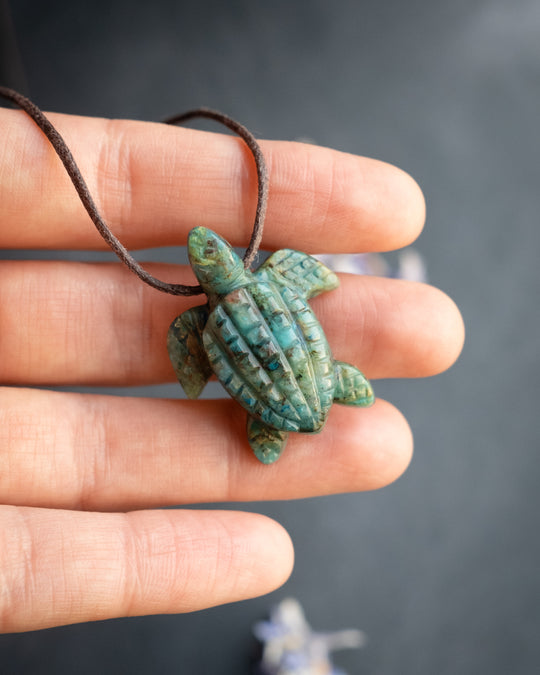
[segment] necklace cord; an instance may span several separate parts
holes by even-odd
[[[166,283],[149,274],[135,259],[109,228],[101,216],[72,154],[63,138],[41,110],[29,99],[12,89],[0,86],[0,96],[9,100],[29,115],[46,136],[63,164],[83,205],[99,233],[122,262],[145,283],[158,290],[173,295],[192,296],[204,293],[201,286]],[[247,128],[223,113],[206,108],[199,108],[166,119],[164,123],[174,125],[199,117],[210,119],[222,124],[241,138],[245,142],[255,161],[258,183],[256,212],[251,238],[243,258],[245,269],[249,268],[256,256],[261,242],[267,205],[269,184],[267,166],[261,149],[255,138]]]

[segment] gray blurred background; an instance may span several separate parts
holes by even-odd
[[[7,22],[4,2],[0,50],[2,82],[23,89],[45,110],[154,120],[199,104],[216,107],[240,119],[260,137],[290,139],[307,136],[320,144],[389,161],[409,171],[421,184],[427,199],[427,226],[416,246],[427,262],[430,281],[450,294],[464,312],[468,338],[461,359],[449,373],[429,380],[379,382],[376,392],[397,404],[407,415],[415,432],[416,454],[406,475],[383,491],[293,502],[246,505],[276,518],[289,530],[296,545],[296,566],[288,585],[271,596],[192,614],[109,621],[0,637],[0,673],[241,675],[249,672],[250,626],[286,594],[299,598],[315,628],[361,627],[370,637],[366,649],[336,655],[336,662],[351,675],[529,675],[540,671],[539,405],[539,322],[540,2],[533,0],[390,0],[156,1],[148,2],[96,0],[92,2],[12,0],[13,32]],[[179,387],[153,391],[179,397]]]

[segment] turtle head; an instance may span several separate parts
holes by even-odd
[[[196,227],[190,231],[188,239],[188,253],[191,266],[200,284],[207,294],[224,295],[245,283],[245,277],[248,273],[245,269],[242,261],[227,242],[213,231],[203,227]]]

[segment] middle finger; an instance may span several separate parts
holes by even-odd
[[[32,261],[5,261],[0,268],[0,334],[2,338],[2,358],[0,362],[0,381],[8,384],[129,386],[174,381],[175,377],[166,352],[166,332],[171,321],[190,306],[203,303],[205,297],[185,299],[166,295],[147,287],[120,265]],[[453,302],[438,290],[425,285],[381,278],[342,275],[340,288],[314,299],[313,303],[327,336],[335,357],[355,364],[370,377],[403,377],[432,375],[450,366],[460,350],[461,320]],[[149,271],[168,281],[191,283],[193,279],[189,268],[169,265],[148,265]]]

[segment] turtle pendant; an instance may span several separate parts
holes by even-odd
[[[249,443],[258,459],[266,465],[276,461],[283,451],[289,432],[315,433],[322,429],[333,402],[356,406],[369,406],[375,401],[370,383],[358,369],[351,365],[334,359],[322,328],[307,300],[340,285],[337,276],[319,261],[303,252],[286,249],[275,252],[254,272],[245,269],[243,262],[225,240],[209,229],[197,226],[189,233],[188,248],[190,264],[208,299],[207,304],[190,308],[175,319],[169,329],[167,343],[170,358],[180,383],[190,399],[197,399],[213,373],[228,392],[248,413],[247,432]]]

